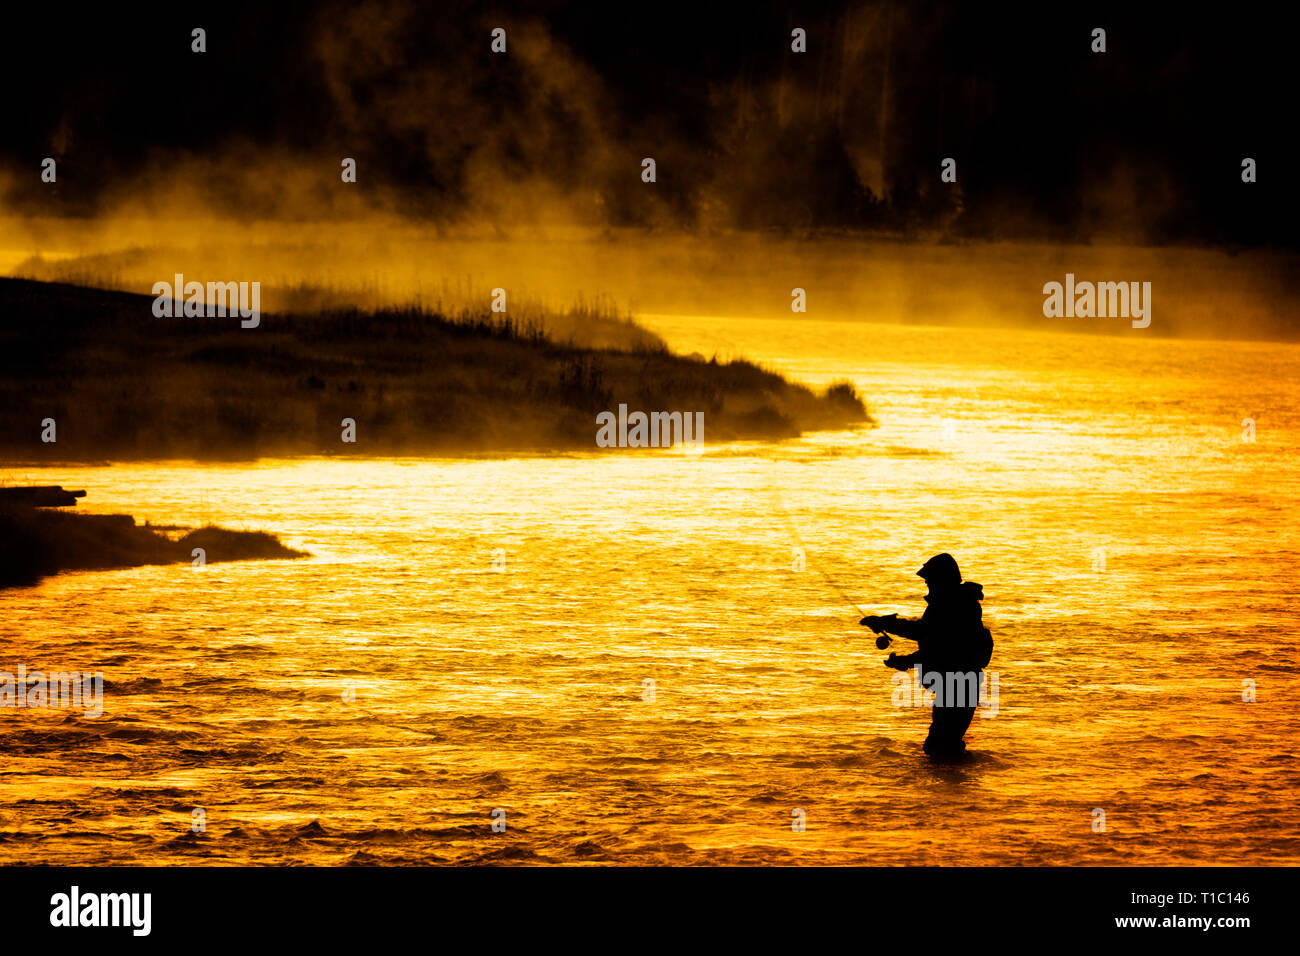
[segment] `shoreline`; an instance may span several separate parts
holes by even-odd
[[[264,531],[235,531],[212,525],[196,528],[137,523],[131,515],[67,511],[41,507],[0,506],[0,536],[6,544],[0,556],[0,590],[37,585],[44,579],[68,571],[114,570],[156,565],[191,563],[196,566],[232,561],[300,558],[312,555],[285,546],[274,534]],[[185,531],[176,537],[165,535],[164,530]]]
[[[468,454],[597,450],[598,415],[624,405],[650,413],[704,415],[706,442],[769,441],[875,423],[850,383],[836,382],[819,392],[747,360],[674,354],[657,336],[632,322],[597,311],[497,313],[405,308],[340,308],[305,314],[263,314],[256,329],[226,317],[157,317],[152,296],[70,285],[0,278],[0,381],[0,461],[33,463],[162,460],[250,460],[291,457],[461,457]],[[556,339],[551,324],[572,329],[567,341]],[[608,344],[575,344],[581,334]]]
[[[819,429],[791,437],[734,439],[705,445],[703,454],[686,450],[693,447],[687,443],[672,447],[628,447],[588,445],[457,450],[449,448],[440,448],[424,453],[413,452],[373,453],[362,451],[328,454],[265,454],[249,457],[172,457],[54,458],[49,459],[0,457],[0,469],[38,469],[61,468],[78,469],[149,465],[184,467],[255,465],[274,462],[461,462],[569,458],[578,459],[619,458],[651,455],[661,458],[681,457],[695,459],[712,457],[723,448],[728,455],[735,454],[736,448],[750,446],[757,450],[765,446],[798,441],[807,434],[850,433],[876,427],[876,422],[855,427]],[[593,434],[601,427],[594,424]]]

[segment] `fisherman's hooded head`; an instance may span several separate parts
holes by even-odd
[[[941,553],[929,559],[917,573],[921,577],[926,581],[931,591],[939,591],[955,588],[961,584],[962,578],[956,561],[949,553]]]

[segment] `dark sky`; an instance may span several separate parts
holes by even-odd
[[[745,228],[907,228],[953,221],[953,193],[937,184],[940,158],[957,158],[962,200],[958,230],[974,236],[1044,235],[1065,240],[1120,233],[1146,241],[1295,246],[1283,130],[1294,122],[1294,60],[1283,25],[1255,6],[1197,14],[1185,5],[1133,9],[1131,4],[1040,4],[1016,13],[984,3],[633,4],[599,3],[198,4],[182,12],[116,5],[87,10],[35,3],[9,8],[0,48],[5,87],[0,164],[5,206],[24,214],[92,214],[149,186],[170,169],[185,168],[194,188],[219,207],[293,218],[311,214],[312,201],[288,206],[273,188],[251,186],[245,172],[275,154],[337,179],[337,156],[357,156],[376,207],[434,219],[455,217],[511,183],[543,184],[615,225],[730,225]],[[655,211],[646,211],[638,173],[646,154],[660,165]],[[486,33],[497,23],[509,30],[511,53],[493,58]],[[37,175],[44,155],[60,161],[58,189],[42,189]],[[796,25],[809,30],[809,53],[791,54],[788,31]],[[1239,166],[1246,155],[1258,159],[1260,182],[1242,185]],[[190,53],[192,27],[208,30],[208,53]],[[1107,53],[1089,51],[1091,29],[1107,29]]]

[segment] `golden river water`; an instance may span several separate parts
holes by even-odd
[[[7,480],[87,489],[81,510],[131,513],[141,520],[266,528],[313,558],[65,574],[0,594],[0,669],[103,671],[105,715],[96,719],[67,709],[0,709],[0,863],[293,863],[1268,864],[1300,862],[1297,618],[1300,482],[1300,346],[816,322],[644,316],[678,350],[751,356],[815,385],[846,377],[863,393],[880,427],[784,442],[709,446],[701,457],[654,450],[462,460],[270,460],[244,464],[153,463],[3,470]],[[967,763],[934,766],[919,751],[929,714],[894,704],[889,669],[824,571],[868,613],[921,611],[920,563],[945,549],[984,587],[999,690],[996,715],[975,717]]]

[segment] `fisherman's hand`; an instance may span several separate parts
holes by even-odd
[[[878,634],[885,633],[886,626],[897,619],[897,613],[883,616],[868,615],[860,620],[860,625],[868,627]]]

